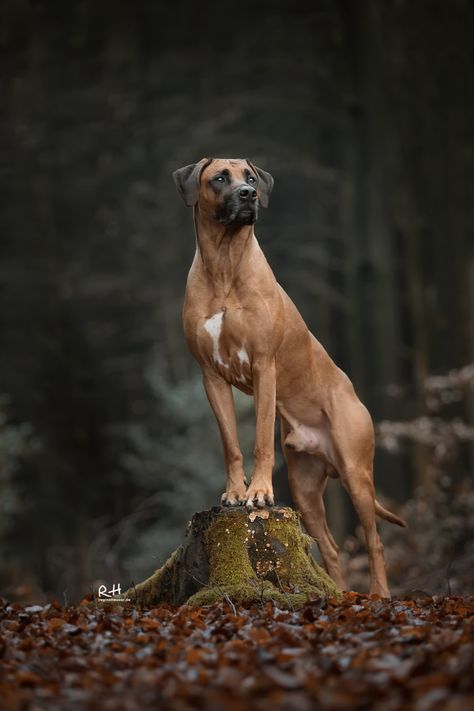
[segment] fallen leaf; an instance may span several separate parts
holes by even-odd
[[[249,514],[249,518],[252,523],[257,517],[263,519],[268,519],[270,514],[269,511],[265,510],[261,510],[257,511],[254,511]]]

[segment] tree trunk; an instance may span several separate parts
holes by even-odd
[[[239,603],[273,601],[281,607],[294,608],[302,605],[310,597],[337,596],[339,592],[334,582],[314,561],[310,553],[312,539],[301,531],[298,514],[290,508],[259,509],[250,513],[244,508],[235,509],[215,507],[210,510],[195,514],[188,526],[185,542],[175,551],[164,565],[145,581],[129,589],[125,595],[135,604],[147,606],[162,603],[204,605],[223,600]]]

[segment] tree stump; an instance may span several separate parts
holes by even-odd
[[[202,605],[224,600],[240,603],[274,601],[279,607],[296,608],[312,597],[338,596],[340,592],[332,580],[311,556],[311,538],[302,532],[298,514],[290,508],[272,508],[258,509],[249,513],[245,508],[214,507],[210,510],[196,513],[188,525],[185,542],[170,557],[166,563],[145,581],[129,589],[126,595],[135,605],[152,606],[160,603]]]

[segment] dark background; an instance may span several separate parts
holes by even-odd
[[[248,157],[275,176],[275,191],[255,230],[271,265],[318,339],[348,374],[382,430],[376,465],[376,486],[414,524],[388,546],[401,552],[390,576],[401,587],[422,558],[441,546],[430,568],[450,566],[472,554],[472,459],[473,373],[466,366],[474,360],[474,146],[473,135],[474,5],[468,0],[410,2],[406,0],[276,0],[254,3],[139,0],[133,2],[3,0],[0,9],[0,394],[0,593],[37,599],[43,592],[78,599],[98,582],[138,581],[163,561],[180,540],[191,513],[218,503],[225,479],[218,433],[203,394],[199,371],[186,350],[180,321],[184,286],[194,247],[191,213],[179,199],[170,176],[173,169],[207,156]],[[352,509],[338,483],[330,487],[327,504],[333,529],[341,544],[356,524]],[[248,472],[253,440],[252,401],[237,400]],[[280,501],[288,501],[281,455],[275,477]],[[346,547],[356,555],[358,542],[352,537]]]

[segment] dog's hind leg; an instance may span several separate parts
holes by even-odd
[[[290,428],[281,416],[281,424],[282,446],[288,466],[288,470],[290,487],[295,504],[302,517],[307,532],[316,540],[326,571],[338,586],[343,590],[347,589],[339,558],[339,549],[330,531],[327,523],[323,496],[327,481],[327,475],[324,462],[313,455],[302,452],[297,452],[284,444]]]
[[[373,478],[374,433],[371,419],[365,408],[359,403],[353,408],[346,407],[339,410],[334,414],[332,424],[333,439],[341,482],[350,496],[363,528],[368,552],[370,572],[370,582],[369,593],[375,593],[384,598],[390,598],[385,567],[383,546],[376,527],[376,516],[377,508]]]
[[[370,573],[370,582],[369,593],[375,593],[384,598],[390,598],[385,566],[383,545],[377,530],[376,523],[375,490],[374,490],[372,468],[368,466],[364,469],[361,465],[355,466],[345,462],[341,468],[341,481],[350,496],[363,528],[368,552]]]

